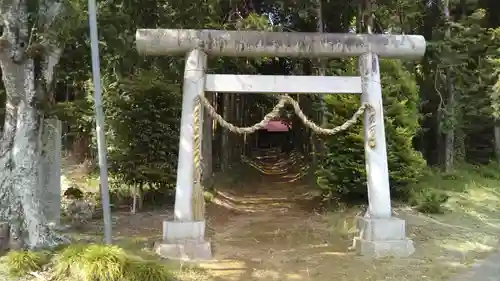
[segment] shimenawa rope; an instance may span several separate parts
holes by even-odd
[[[238,127],[226,121],[221,115],[217,113],[215,109],[203,95],[199,95],[195,101],[193,126],[194,140],[194,185],[192,198],[193,218],[196,221],[204,220],[205,202],[204,197],[204,193],[201,181],[202,171],[201,130],[201,119],[202,107],[207,111],[208,115],[217,121],[221,126],[234,133],[241,134],[250,134],[266,126],[273,119],[280,116],[281,111],[288,103],[292,106],[296,114],[305,126],[313,130],[316,134],[333,135],[346,130],[356,123],[361,115],[369,110],[373,112],[373,107],[367,103],[363,103],[353,115],[351,118],[341,125],[330,129],[321,127],[309,120],[300,107],[299,103],[289,96],[285,95],[279,96],[279,100],[270,113],[267,113],[261,121],[249,127]],[[374,127],[370,125],[369,143],[370,147],[375,147]]]

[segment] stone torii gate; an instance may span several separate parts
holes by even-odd
[[[369,206],[366,215],[358,219],[359,237],[355,245],[358,254],[376,257],[387,256],[408,256],[414,252],[413,242],[406,237],[404,220],[392,216],[382,98],[378,58],[418,59],[424,55],[426,46],[425,38],[417,35],[334,34],[320,33],[302,33],[247,31],[147,29],[139,29],[136,34],[136,46],[139,53],[144,55],[157,56],[187,54],[184,73],[183,98],[175,204],[175,220],[163,222],[163,240],[157,247],[157,253],[166,258],[181,259],[212,259],[210,244],[204,237],[205,223],[203,219],[195,220],[192,209],[194,163],[193,130],[194,120],[203,117],[194,115],[195,100],[206,91],[214,92],[291,93],[360,93],[362,102],[370,105],[372,112],[364,115],[365,152]],[[207,55],[242,57],[286,57],[333,58],[359,56],[359,76],[352,77],[299,76],[233,75],[206,74]],[[372,143],[367,136],[373,136],[377,142]]]

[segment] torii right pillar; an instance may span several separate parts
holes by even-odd
[[[359,57],[359,73],[361,77],[362,89],[361,102],[371,104],[372,110],[367,110],[364,116],[364,138],[365,158],[369,204],[365,215],[357,220],[358,236],[355,241],[356,250],[358,254],[367,256],[378,257],[392,256],[405,257],[414,253],[415,249],[413,242],[407,238],[406,233],[405,221],[392,216],[390,189],[386,142],[383,109],[383,104],[378,55],[372,52],[367,52]]]

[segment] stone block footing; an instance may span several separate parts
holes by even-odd
[[[164,221],[163,226],[163,241],[155,245],[155,250],[157,254],[164,258],[176,260],[195,261],[212,260],[211,242],[204,240],[205,226],[205,221]]]
[[[184,241],[179,241],[175,243],[167,243],[163,242],[156,245],[155,250],[158,255],[163,258],[174,260],[193,261],[202,261],[211,260],[212,258],[211,246],[209,242],[205,241],[186,240]]]
[[[407,257],[413,254],[415,250],[413,242],[406,237],[405,221],[401,219],[393,217],[389,218],[378,218],[358,217],[357,226],[359,235],[356,239],[355,243],[356,247],[356,251],[358,255],[373,257],[375,258],[391,256],[396,257]]]

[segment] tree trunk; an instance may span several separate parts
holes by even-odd
[[[213,150],[212,146],[213,134],[213,120],[207,113],[205,109],[204,112],[202,146],[203,171],[202,172],[203,180],[203,184],[205,188],[210,185],[211,180],[213,172],[212,159]],[[207,93],[207,98],[213,105],[214,97],[213,99],[214,93]]]
[[[444,136],[444,170],[448,172],[453,169],[455,152],[454,151],[455,132],[454,125],[453,125],[445,131]],[[447,101],[447,111],[451,114],[445,118],[455,118],[455,92],[453,86],[452,71],[450,66],[446,70],[446,79]],[[449,0],[443,0],[444,12],[446,21],[450,20]],[[448,27],[445,35],[448,40],[451,36],[451,31],[450,27]]]
[[[138,188],[137,184],[135,184],[131,187],[132,199],[132,203],[131,212],[132,214],[136,214],[137,212],[137,202],[138,192]]]
[[[497,121],[494,127],[494,139],[495,151],[496,161],[500,163],[500,123]]]
[[[459,128],[456,128],[455,131],[454,152],[454,158],[455,162],[464,162],[466,158],[466,134],[463,129]]]
[[[133,200],[132,204],[131,213],[134,214],[143,210],[144,202],[144,183],[140,182],[141,183],[137,183],[132,186],[132,198]]]
[[[229,146],[229,136],[230,132],[226,129],[225,128],[221,128],[223,133],[222,134],[222,141],[221,146],[222,144],[221,155],[221,171],[224,172],[229,168],[229,164],[231,155],[231,150]],[[225,93],[221,96],[223,96],[223,118],[227,121],[229,121],[230,111],[229,113],[230,103],[230,93]]]
[[[325,149],[325,145],[321,138],[317,134],[312,131],[311,134],[312,161],[311,168],[309,171],[311,177],[315,179],[315,173],[317,169],[319,160],[324,154]],[[315,109],[317,118],[316,119],[324,128],[327,124],[327,120],[325,114],[325,105],[324,96],[320,94],[315,99],[319,104],[319,109]],[[324,26],[322,14],[323,14],[322,4],[322,0],[317,0],[317,8],[316,12],[317,18],[317,33],[323,33],[324,31],[323,25]],[[326,76],[326,65],[325,61],[321,59],[317,59],[317,72],[319,76]]]
[[[241,107],[242,101],[242,95],[240,94],[234,94],[234,105],[233,103],[234,109],[233,108],[234,114],[234,118],[233,120],[237,126],[242,126],[242,113],[243,111]],[[236,148],[234,159],[237,163],[241,162],[242,157],[243,153],[243,148],[244,136],[239,134],[231,133],[234,137],[234,141]]]
[[[213,150],[215,156],[215,160],[213,157],[212,161],[215,173],[222,171],[223,160],[222,159],[223,155],[222,151],[223,151],[222,147],[223,139],[223,130],[221,126],[216,121],[214,128],[214,143],[212,144]],[[218,93],[213,93],[213,104],[217,112],[220,112],[223,107],[223,102],[222,95]]]
[[[235,162],[238,158],[239,157],[238,152],[238,137],[240,136],[232,132],[228,132],[229,147],[230,153],[229,163],[229,167],[233,167]],[[236,94],[230,94],[229,99],[229,119],[226,120],[234,124],[238,117],[237,118],[236,107],[236,98],[237,98]]]
[[[1,160],[2,168],[0,175],[1,187],[0,192],[10,194],[7,206],[3,206],[2,217],[7,217],[15,236],[21,234],[22,244],[30,248],[44,247],[60,243],[55,240],[56,236],[48,226],[43,206],[40,200],[42,196],[39,186],[39,173],[38,169],[40,164],[42,143],[41,142],[41,127],[43,120],[43,113],[37,107],[35,84],[34,64],[32,59],[28,59],[21,63],[15,63],[4,53],[0,60],[7,96],[7,107],[14,107],[11,118],[16,120],[16,124],[9,124],[11,120],[6,120],[3,136],[3,148]],[[13,210],[9,210],[12,205],[16,206]]]
[[[14,0],[8,3],[2,3],[0,14],[2,15],[4,32],[1,38],[0,63],[6,94],[6,116],[1,145],[0,158],[0,192],[1,196],[0,219],[9,223],[11,239],[17,244],[26,248],[43,248],[57,245],[65,241],[49,227],[41,199],[44,191],[40,185],[40,171],[44,115],[41,106],[46,100],[47,86],[52,84],[53,70],[59,59],[60,49],[42,45],[43,51],[41,57],[32,53],[36,45],[28,45],[33,34],[29,33],[36,27],[41,31],[49,26],[59,12],[60,3],[53,4],[58,6],[40,5],[46,11],[31,11],[31,2],[20,0]],[[29,21],[34,13],[41,14],[38,22],[46,24],[44,26],[32,26]]]

